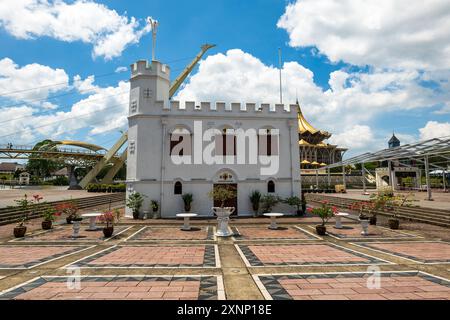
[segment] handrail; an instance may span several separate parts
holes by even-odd
[[[11,146],[7,144],[5,145],[0,145],[0,152],[11,152],[15,153],[19,152],[26,153],[43,153],[41,154],[50,153],[73,153],[78,154],[99,155],[103,155],[107,152],[103,150],[101,150],[97,151],[97,152],[89,150],[83,150],[71,148],[61,148],[50,150],[35,150],[33,146],[21,145],[13,145]]]

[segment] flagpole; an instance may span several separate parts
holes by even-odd
[[[279,83],[280,97],[280,101],[281,105],[283,103],[282,90],[282,62],[281,49],[279,46],[278,50],[279,58]]]

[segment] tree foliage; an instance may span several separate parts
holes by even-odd
[[[30,159],[26,166],[26,170],[33,175],[37,176],[42,178],[51,176],[51,173],[60,169],[64,166],[62,165],[50,160]],[[45,146],[51,143],[51,140],[43,140],[35,145],[32,150],[38,150],[45,149]]]

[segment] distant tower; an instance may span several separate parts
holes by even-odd
[[[396,137],[394,133],[393,134],[389,141],[388,140],[388,145],[389,149],[391,148],[395,148],[400,146],[400,140]]]

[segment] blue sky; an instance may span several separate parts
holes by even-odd
[[[173,79],[197,53],[201,44],[208,42],[218,45],[208,52],[209,58],[203,61],[201,72],[198,67],[177,97],[181,99],[235,100],[243,98],[259,101],[259,97],[270,100],[278,96],[275,73],[278,63],[277,48],[282,47],[284,66],[285,101],[293,103],[297,94],[308,119],[316,126],[335,133],[331,142],[350,147],[355,153],[383,147],[393,129],[404,142],[450,134],[449,74],[450,66],[449,58],[439,52],[449,52],[450,32],[441,32],[446,25],[420,22],[450,17],[450,7],[443,1],[435,11],[425,10],[419,4],[407,7],[407,1],[396,0],[393,8],[371,0],[366,7],[357,1],[309,0],[289,1],[271,0],[157,1],[83,1],[5,0],[0,5],[0,68],[0,112],[2,118],[15,120],[0,130],[0,142],[33,143],[43,138],[88,140],[109,147],[126,127],[126,109],[118,105],[126,99],[126,82],[129,72],[113,72],[120,67],[127,67],[136,60],[151,57],[151,39],[149,30],[138,35],[145,27],[145,17],[151,16],[159,21],[156,58],[171,65]],[[122,49],[115,41],[104,45],[106,33],[126,39],[130,36],[136,38]],[[220,83],[215,71],[219,64],[226,66],[231,80],[229,84]],[[96,75],[88,90],[72,87],[75,75],[83,82],[90,75]],[[58,90],[41,92],[31,89],[44,85],[54,84],[60,78],[65,84]],[[242,73],[252,82],[243,88],[243,93],[232,91]],[[428,39],[418,37],[403,43],[405,37],[426,32]],[[130,22],[133,16],[139,23],[127,31],[122,31]],[[97,113],[77,122],[80,112]],[[259,92],[259,88],[268,83],[273,92]],[[86,4],[92,5],[92,16],[86,16]],[[36,22],[26,16],[44,17]],[[45,67],[46,77],[37,77]],[[27,90],[10,96],[4,93]],[[204,82],[216,84],[205,89]],[[429,51],[422,51],[425,42]],[[107,29],[115,23],[119,27]],[[24,73],[18,76],[15,69]],[[67,14],[73,21],[68,22]]]

